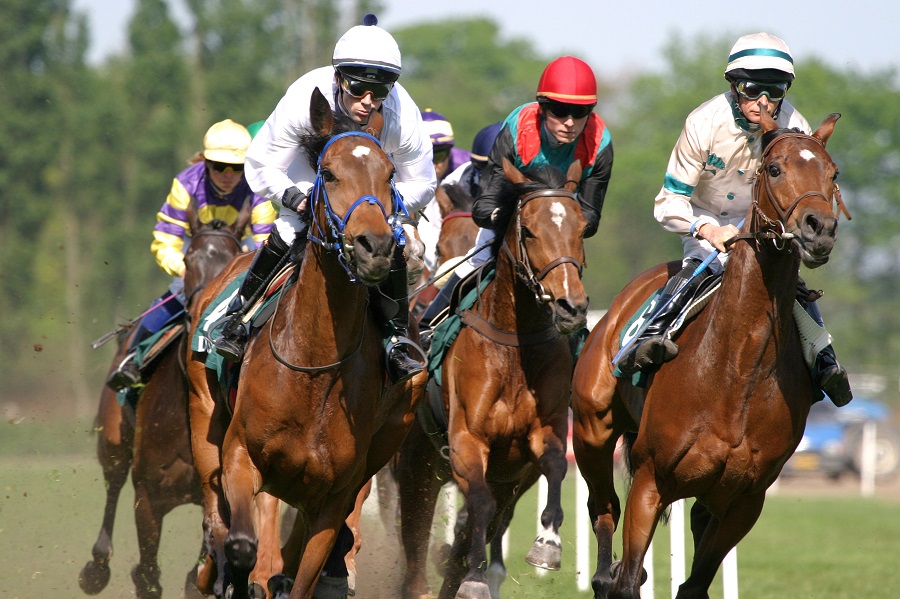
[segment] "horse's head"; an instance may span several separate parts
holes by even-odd
[[[460,184],[440,185],[435,198],[440,209],[442,220],[441,230],[436,249],[436,254],[439,265],[452,259],[463,256],[475,245],[478,227],[472,218],[472,210],[474,199]]]
[[[507,179],[513,184],[512,191],[518,198],[516,213],[508,228],[503,241],[503,248],[514,264],[517,275],[534,293],[538,301],[549,305],[556,328],[562,333],[571,333],[585,326],[588,306],[588,299],[581,280],[585,260],[583,242],[583,236],[587,225],[575,193],[582,171],[580,160],[573,163],[566,174],[552,167],[530,172],[528,178],[505,158],[503,168]]]
[[[379,112],[373,112],[365,133],[359,131],[350,119],[333,114],[327,101],[318,89],[313,90],[310,108],[311,131],[301,139],[318,174],[311,195],[313,221],[309,239],[338,254],[339,260],[352,278],[370,286],[387,277],[396,243],[394,229],[388,224],[387,217],[401,210],[402,205],[393,183],[394,167],[377,140],[383,126],[383,119]]]
[[[186,212],[192,236],[191,242],[184,255],[185,270],[184,279],[184,290],[189,302],[195,294],[204,288],[213,278],[219,274],[235,255],[241,252],[241,236],[251,220],[251,204],[248,198],[244,204],[235,221],[230,226],[217,219],[203,224],[200,220],[195,202],[191,201]]]
[[[837,216],[834,208],[835,204],[849,216],[841,200],[836,180],[838,169],[825,148],[840,114],[830,114],[811,136],[792,130],[778,129],[776,122],[762,110],[763,154],[757,178],[751,228],[754,233],[764,233],[775,238],[776,247],[788,238],[792,247],[797,248],[802,261],[808,268],[815,268],[827,262],[834,245],[837,229]]]

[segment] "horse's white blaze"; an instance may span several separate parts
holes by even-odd
[[[550,206],[551,220],[557,227],[561,229],[563,223],[566,216],[566,209],[560,202],[555,202]]]
[[[371,149],[363,145],[359,145],[354,148],[352,154],[354,157],[359,158],[366,156],[371,152]]]
[[[800,151],[800,156],[804,159],[808,161],[811,161],[816,159],[817,158],[815,154],[816,153],[814,153],[808,149],[804,149]]]

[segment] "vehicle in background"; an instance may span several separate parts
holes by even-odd
[[[844,408],[837,408],[826,398],[812,406],[802,440],[782,471],[782,476],[794,476],[808,474],[822,474],[835,480],[847,473],[859,475],[862,465],[862,452],[863,430],[866,422],[874,422],[876,434],[875,447],[875,477],[877,482],[885,482],[895,477],[900,471],[900,431],[894,426],[890,408],[882,402],[864,398],[856,398]]]

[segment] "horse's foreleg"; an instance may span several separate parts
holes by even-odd
[[[265,492],[260,492],[254,498],[254,511],[255,529],[258,534],[258,546],[256,564],[250,573],[250,581],[258,584],[265,588],[270,578],[274,575],[284,571],[284,563],[281,548],[281,501]]]
[[[370,494],[373,482],[370,478],[363,486],[357,495],[353,510],[346,520],[346,524],[353,535],[353,545],[351,550],[346,554],[345,559],[346,566],[348,573],[348,584],[351,595],[355,594],[356,580],[356,575],[357,571],[355,558],[362,546],[362,539],[360,528],[363,505]]]
[[[402,598],[407,599],[418,599],[428,594],[427,570],[428,546],[436,502],[442,486],[449,477],[446,466],[442,467],[443,458],[439,456],[417,420],[412,426],[402,446],[397,466],[397,477],[399,490],[400,520],[400,531],[406,559],[406,568],[402,588]]]
[[[133,441],[134,429],[124,417],[122,407],[118,404],[116,394],[105,385],[101,395],[97,419],[96,431],[98,435],[97,444],[97,456],[102,468],[106,491],[106,497],[101,528],[92,550],[92,560],[86,563],[79,576],[79,585],[84,592],[92,595],[101,592],[108,584],[110,576],[109,560],[113,551],[112,539],[116,512],[120,494],[130,471],[133,455]]]
[[[465,431],[451,432],[451,465],[456,480],[466,500],[467,516],[467,539],[469,547],[466,557],[467,570],[461,581],[454,575],[459,571],[452,562],[449,566],[440,597],[451,597],[455,591],[457,599],[489,597],[489,588],[485,574],[487,567],[487,542],[489,525],[494,518],[497,507],[497,502],[486,480],[486,472],[490,450],[484,441]],[[454,546],[454,553],[458,550],[460,541],[459,536]]]
[[[338,532],[345,523],[347,508],[354,499],[350,496],[329,497],[323,504],[323,510],[311,524],[309,538],[304,547],[289,599],[310,599],[314,594],[320,576],[338,537]]]
[[[254,504],[261,487],[261,476],[250,458],[245,441],[245,431],[240,425],[240,420],[237,416],[232,422],[226,435],[222,453],[222,488],[230,513],[230,525],[225,540],[224,549],[227,560],[231,568],[234,599],[249,599],[249,577],[257,562],[259,539],[256,529]]]
[[[625,507],[625,520],[623,534],[623,559],[613,577],[613,581],[609,597],[617,599],[638,599],[643,578],[643,561],[659,519],[665,507],[661,502],[661,498],[655,483],[654,474],[651,467],[646,466],[636,471]]]
[[[547,480],[547,503],[541,515],[542,530],[526,557],[526,561],[534,566],[550,570],[558,570],[561,566],[561,556],[562,550],[559,532],[563,519],[561,496],[562,483],[567,470],[567,463],[565,453],[565,441],[567,433],[567,423],[564,417],[558,431],[545,430],[539,436],[541,441],[533,440],[532,442],[540,445],[535,453],[539,456],[539,468]]]
[[[734,500],[728,508],[726,514],[721,520],[711,516],[705,507],[696,502],[691,511],[691,526],[695,539],[695,551],[690,574],[687,579],[679,588],[676,599],[700,599],[708,597],[708,590],[724,558],[750,530],[756,522],[762,510],[765,498],[765,492],[748,496],[742,496]],[[703,531],[698,540],[697,534]]]
[[[221,509],[224,505],[224,499],[221,494],[221,466],[220,451],[228,424],[228,417],[223,406],[219,404],[211,397],[209,385],[215,385],[214,375],[208,372],[202,360],[191,359],[188,363],[188,374],[190,382],[190,411],[191,442],[194,464],[200,483],[203,502],[203,536],[206,547],[206,559],[197,568],[197,588],[203,595],[224,596],[225,568],[224,542],[227,532],[225,518]]]
[[[131,574],[136,590],[136,596],[140,599],[158,599],[162,594],[160,583],[160,569],[158,563],[158,556],[161,534],[163,514],[159,512],[152,499],[152,495],[141,477],[136,472],[133,478],[135,492],[134,513],[139,549],[139,562],[133,569]]]

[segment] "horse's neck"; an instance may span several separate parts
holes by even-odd
[[[798,259],[790,252],[777,252],[771,249],[755,250],[751,242],[735,246],[729,259],[720,290],[716,295],[710,311],[709,322],[717,337],[755,339],[768,343],[772,337],[785,338],[784,334],[794,327],[793,312],[799,269]]]
[[[365,286],[351,282],[347,273],[332,254],[325,252],[318,246],[308,244],[294,289],[291,322],[292,327],[305,337],[315,339],[317,343],[325,343],[332,338],[339,349],[349,342],[356,343],[365,316],[367,295]]]
[[[494,327],[511,332],[527,332],[539,329],[542,324],[550,324],[549,316],[539,306],[532,292],[517,277],[513,263],[509,256],[501,249],[497,256],[495,278],[482,296],[483,315]]]

